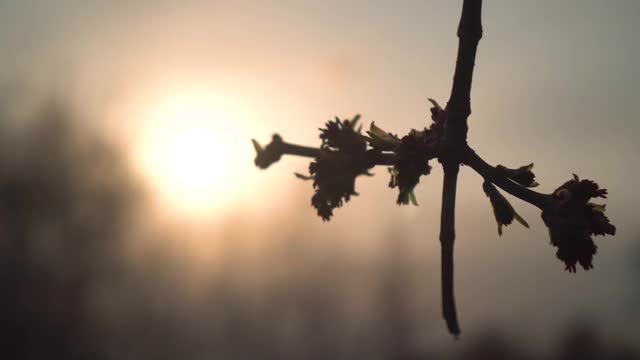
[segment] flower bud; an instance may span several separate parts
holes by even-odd
[[[513,222],[514,218],[524,226],[529,229],[528,223],[517,213],[509,202],[495,187],[492,183],[485,181],[483,184],[483,189],[485,193],[489,198],[493,208],[494,214],[498,227],[498,234],[502,236],[502,226],[510,225]]]
[[[371,122],[370,129],[371,130],[367,131],[368,137],[365,137],[369,144],[373,147],[379,149],[383,151],[391,151],[395,150],[397,146],[401,145],[401,140],[396,136],[383,130],[375,125],[375,122]]]
[[[283,140],[278,134],[274,134],[272,138],[272,142],[264,148],[255,140],[253,138],[252,141],[253,145],[256,152],[256,157],[254,161],[255,165],[262,169],[266,169],[272,164],[276,162],[280,159],[283,154],[283,148],[282,150]]]
[[[506,176],[515,182],[525,187],[535,187],[539,185],[535,180],[535,175],[532,171],[534,164],[533,163],[514,169],[507,168],[499,164],[496,168],[500,171]]]

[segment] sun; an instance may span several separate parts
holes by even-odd
[[[222,206],[229,198],[229,189],[233,185],[227,171],[230,164],[230,140],[233,136],[230,130],[234,121],[231,114],[222,109],[219,101],[204,93],[177,92],[158,101],[147,114],[137,153],[139,167],[156,195],[162,200],[163,204],[191,214],[205,214]]]
[[[157,163],[154,170],[158,179],[164,182],[163,188],[177,197],[180,202],[187,202],[192,205],[202,204],[215,201],[214,195],[218,192],[218,188],[221,184],[226,159],[225,148],[211,128],[194,126],[181,129],[170,135],[162,142],[164,146],[157,151]]]

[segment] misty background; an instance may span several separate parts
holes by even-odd
[[[618,229],[616,237],[596,238],[598,249],[592,272],[565,273],[537,210],[515,199],[513,205],[532,227],[509,226],[500,238],[478,174],[462,168],[457,210],[456,293],[463,338],[455,343],[447,333],[440,317],[440,273],[438,232],[442,171],[437,164],[416,190],[420,207],[398,207],[384,168],[376,168],[374,178],[357,179],[358,196],[337,212],[330,223],[322,223],[310,206],[311,185],[292,176],[307,169],[309,159],[284,158],[265,172],[254,168],[250,137],[265,142],[277,131],[289,142],[318,145],[317,128],[334,115],[349,117],[356,113],[396,134],[428,123],[427,96],[447,103],[457,46],[455,34],[461,4],[450,1],[235,2],[161,1],[0,1],[0,182],[1,336],[6,357],[32,359],[44,357],[125,359],[144,358],[363,358],[482,357],[630,358],[640,350],[640,286],[640,230],[635,209],[640,198],[636,189],[639,124],[635,108],[640,87],[640,45],[634,37],[640,5],[633,1],[485,1],[483,11],[484,37],[480,44],[473,87],[469,142],[489,162],[514,167],[534,161],[540,191],[551,192],[574,174],[593,179],[609,190],[607,213]],[[135,163],[149,115],[170,94],[194,87],[223,96],[225,117],[210,119],[222,131],[228,158],[217,206],[195,218],[164,202]]]

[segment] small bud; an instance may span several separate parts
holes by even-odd
[[[445,110],[433,99],[429,98],[429,102],[434,106],[431,109],[432,118],[433,122],[437,123],[438,124],[443,124],[446,122],[447,114]]]
[[[489,198],[493,208],[494,214],[498,227],[498,234],[502,236],[502,226],[510,225],[513,222],[514,218],[524,226],[529,229],[528,224],[514,209],[507,199],[496,189],[494,185],[486,181],[483,184],[483,189],[485,193]]]
[[[506,176],[517,183],[525,187],[535,187],[539,185],[535,180],[535,174],[531,171],[534,165],[533,163],[520,167],[516,169],[511,169],[498,164],[497,169],[500,171]]]
[[[254,161],[255,165],[262,169],[266,169],[272,164],[278,161],[281,157],[283,153],[282,147],[283,143],[282,138],[278,134],[274,134],[272,138],[272,142],[264,148],[259,144],[256,140],[252,139],[253,146],[256,151],[256,157]]]
[[[448,115],[446,110],[441,107],[434,99],[428,98],[429,102],[433,105],[430,110],[431,114],[432,123],[429,127],[429,134],[431,138],[431,142],[437,143],[444,134],[444,127],[447,120]]]
[[[366,132],[369,136],[365,138],[369,143],[372,147],[377,148],[384,151],[392,151],[401,144],[401,140],[396,136],[381,129],[375,125],[375,122],[372,122],[370,126],[370,130]]]

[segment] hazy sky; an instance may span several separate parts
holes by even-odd
[[[162,1],[0,0],[0,78],[4,87],[23,86],[44,93],[61,92],[82,110],[96,115],[95,125],[108,131],[128,149],[134,149],[141,121],[135,114],[146,114],[173,92],[201,89],[227,99],[226,119],[216,119],[219,129],[230,129],[225,144],[235,156],[225,164],[228,174],[242,176],[242,189],[233,189],[237,201],[226,200],[230,211],[258,216],[268,209],[276,223],[283,223],[293,210],[316,234],[341,232],[345,242],[366,243],[368,233],[390,226],[404,226],[432,269],[438,269],[437,221],[440,207],[441,170],[435,162],[433,174],[423,179],[417,193],[419,208],[395,207],[395,192],[387,188],[386,169],[376,169],[376,177],[358,180],[359,197],[337,212],[334,221],[324,225],[309,206],[310,185],[294,179],[291,172],[306,170],[308,160],[286,158],[264,173],[252,167],[250,137],[266,142],[274,131],[293,143],[317,144],[317,128],[334,115],[345,116],[361,113],[366,124],[372,121],[395,134],[426,126],[428,119],[428,96],[447,103],[457,47],[456,31],[461,1]],[[593,272],[564,273],[536,209],[515,199],[512,203],[533,227],[528,231],[513,224],[498,238],[490,206],[481,189],[481,178],[463,167],[459,188],[456,284],[461,320],[466,329],[491,323],[505,326],[525,318],[532,326],[515,333],[541,335],[586,311],[597,316],[606,330],[631,338],[640,332],[637,321],[627,323],[619,311],[631,280],[625,274],[630,249],[639,249],[640,233],[636,213],[640,196],[634,187],[639,174],[638,163],[640,126],[636,109],[640,92],[640,43],[637,39],[640,2],[634,0],[512,1],[485,0],[483,11],[484,36],[479,46],[472,96],[469,142],[489,163],[517,166],[534,161],[541,191],[550,192],[574,174],[593,179],[610,190],[607,212],[620,233],[614,238],[598,238]],[[424,274],[435,299],[439,296],[438,272]],[[274,199],[285,199],[273,209]]]

